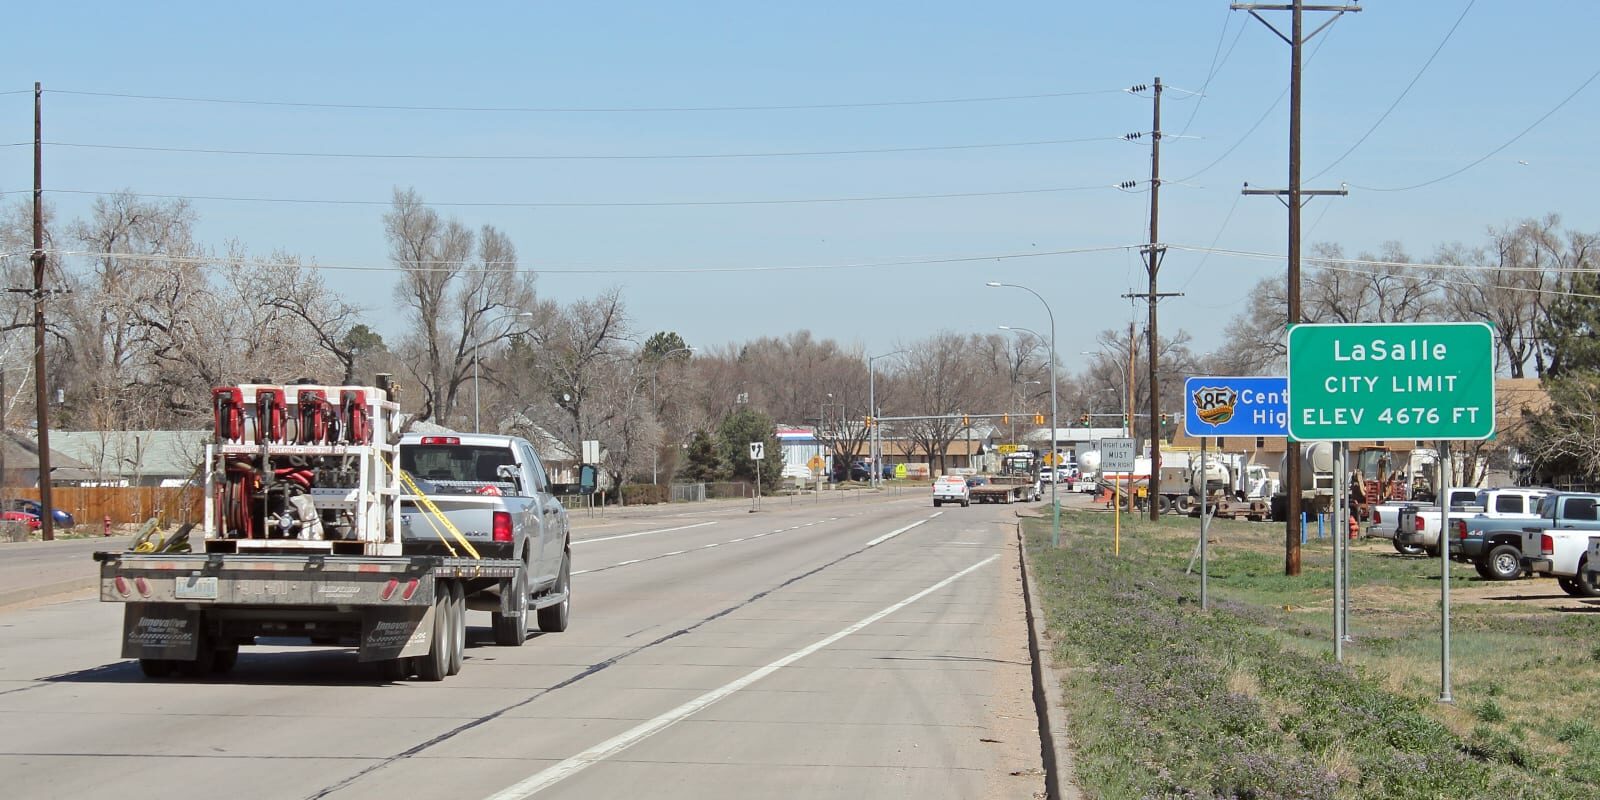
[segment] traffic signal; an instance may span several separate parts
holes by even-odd
[[[1009,414],[1002,414],[1002,424],[1009,424]]]
[[[1044,414],[1034,414],[1034,424],[1039,425],[1044,423]]]
[[[1090,420],[1090,415],[1087,413],[1083,413],[1079,415],[1078,421],[1081,426],[1088,427]]]
[[[1127,428],[1129,424],[1129,418],[1125,413],[1122,417],[1122,427]]]
[[[870,429],[872,426],[874,421],[871,416],[865,416],[865,427]]]
[[[970,417],[967,415],[962,415],[962,424],[965,428],[970,426]]]

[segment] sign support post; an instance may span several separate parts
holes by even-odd
[[[1205,490],[1204,477],[1206,473],[1207,457],[1207,437],[1201,436],[1200,463],[1200,473],[1202,477],[1202,484],[1200,492],[1200,533],[1201,589],[1200,594],[1202,611],[1208,610],[1208,562],[1207,543],[1210,518],[1208,512],[1208,502],[1209,492]]]
[[[1122,488],[1128,495],[1131,510],[1133,487],[1133,474],[1136,462],[1135,453],[1135,440],[1131,438],[1111,438],[1099,440],[1099,447],[1102,457],[1101,469],[1103,473],[1121,473],[1124,477]],[[1113,495],[1114,517],[1114,556],[1120,556],[1120,526],[1121,508],[1117,498]],[[1112,483],[1115,492],[1117,481],[1114,477]]]
[[[1333,619],[1334,651],[1336,661],[1343,663],[1345,634],[1343,609],[1347,599],[1344,595],[1345,578],[1344,571],[1343,548],[1347,546],[1341,514],[1344,500],[1340,497],[1341,477],[1343,470],[1342,447],[1336,444],[1333,453],[1333,467],[1334,471],[1332,513],[1333,577]]]
[[[1439,544],[1441,571],[1441,685],[1439,703],[1453,703],[1451,688],[1450,605],[1449,515],[1453,467],[1450,441],[1439,441],[1442,466],[1439,495],[1441,514],[1440,519]]]

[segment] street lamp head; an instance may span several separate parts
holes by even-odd
[[[1001,282],[994,281],[985,282],[987,287],[991,287],[998,288],[1004,286]]]
[[[999,325],[997,329],[1004,330],[1014,330],[1013,326],[1003,325]]]

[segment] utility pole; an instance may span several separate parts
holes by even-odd
[[[1161,123],[1161,96],[1163,87],[1159,75],[1154,80],[1150,201],[1150,236],[1148,248],[1145,250],[1149,289],[1145,296],[1148,302],[1148,361],[1150,452],[1150,474],[1148,480],[1149,517],[1153,521],[1159,520],[1160,510],[1158,499],[1161,462],[1159,421],[1160,417],[1160,389],[1158,373],[1158,301],[1162,297],[1179,295],[1158,293],[1157,286],[1158,271],[1166,249],[1159,245],[1158,231],[1159,211]]]
[[[1301,125],[1303,44],[1326,29],[1345,12],[1360,12],[1359,5],[1306,5],[1303,0],[1295,0],[1290,4],[1231,3],[1230,10],[1245,10],[1291,46],[1289,150],[1289,188],[1280,192],[1253,191],[1246,188],[1245,194],[1285,194],[1288,211],[1287,326],[1298,325],[1302,320],[1300,288],[1301,215],[1304,193],[1301,186]],[[1285,575],[1296,576],[1301,572],[1300,534],[1301,500],[1301,444],[1290,439],[1286,453],[1287,473],[1284,477],[1287,505],[1285,537]],[[1261,11],[1291,11],[1291,31],[1288,36],[1260,15]],[[1308,35],[1303,32],[1303,15],[1305,11],[1328,12],[1333,15]]]
[[[31,255],[33,270],[34,332],[35,345],[34,364],[38,443],[41,535],[43,540],[53,540],[53,501],[52,497],[49,434],[48,388],[46,380],[44,289],[46,259],[43,241],[42,196],[42,110],[41,106],[42,90],[41,83],[35,82],[35,114],[33,210],[33,247]]]

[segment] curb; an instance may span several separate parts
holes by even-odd
[[[1016,531],[1019,548],[1019,569],[1023,578],[1023,594],[1028,617],[1029,649],[1034,687],[1033,698],[1039,725],[1042,758],[1046,779],[1046,797],[1050,800],[1082,800],[1082,795],[1076,783],[1074,764],[1068,744],[1066,725],[1067,714],[1059,676],[1045,658],[1050,651],[1044,640],[1045,627],[1041,609],[1034,600],[1039,594],[1027,560],[1025,540],[1018,521]]]

